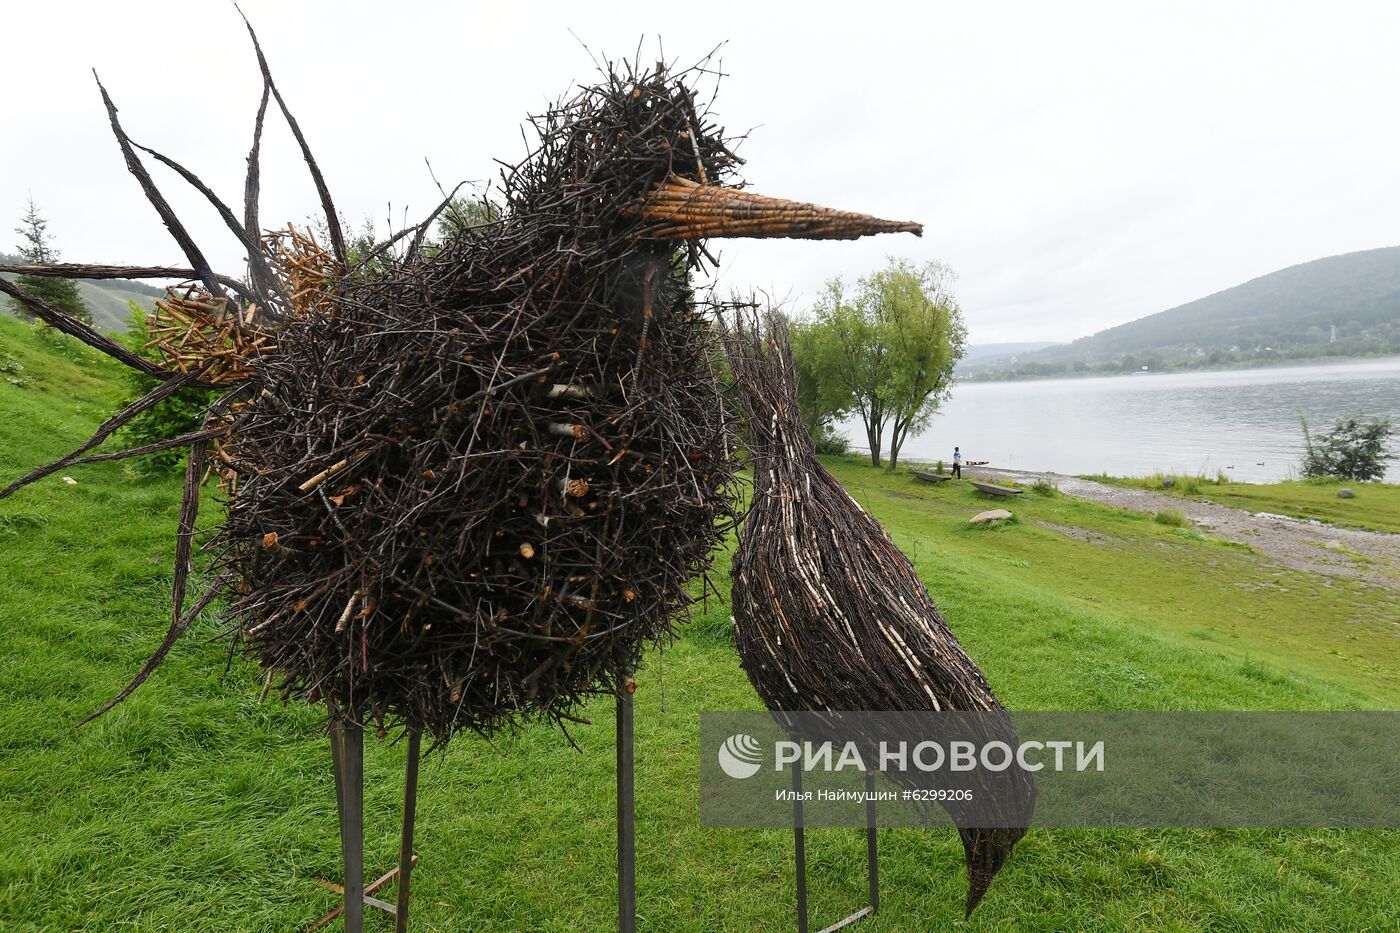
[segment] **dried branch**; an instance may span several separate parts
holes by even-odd
[[[239,10],[253,44],[265,86],[270,90],[297,142],[310,172],[321,202],[333,251],[341,269],[348,268],[348,254],[338,215],[322,173],[312,154],[302,131],[272,79],[270,69],[255,32],[245,16]]]
[[[213,583],[188,612],[174,621],[157,649],[133,679],[115,696],[100,708],[83,719],[78,725],[84,725],[104,714],[128,697],[148,679],[161,663],[182,634],[197,617],[219,596],[229,587],[229,578],[220,578]]]
[[[286,297],[267,263],[258,238],[240,223],[231,210],[209,187],[193,173],[177,162],[150,148],[131,141],[132,146],[148,154],[177,173],[211,204],[229,229],[245,248],[250,275],[264,292],[259,298],[263,307],[273,307],[275,297],[286,303]]]
[[[146,168],[137,155],[131,141],[122,128],[117,115],[117,109],[94,69],[93,74],[98,86],[109,117],[110,125],[125,159],[128,170],[137,180],[146,196],[194,269],[197,276],[214,295],[224,296],[221,284],[203,255],[155,184]]]
[[[90,326],[50,303],[28,293],[0,277],[0,290],[21,302],[41,320],[58,330],[76,338],[86,344],[147,374],[159,379],[168,380],[178,375],[141,356],[98,332]],[[188,383],[193,387],[201,385],[197,383]],[[1,266],[0,271],[8,271]]]
[[[140,398],[132,402],[104,421],[93,435],[83,445],[61,458],[35,470],[0,490],[0,499],[6,498],[20,489],[56,472],[85,461],[82,455],[98,446],[135,416],[161,402],[183,389],[199,384],[198,378],[203,371],[203,367],[170,379]]]

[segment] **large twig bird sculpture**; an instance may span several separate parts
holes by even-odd
[[[690,274],[707,262],[703,240],[714,237],[848,238],[920,227],[761,196],[735,187],[739,161],[688,85],[700,72],[607,65],[605,79],[533,120],[537,140],[528,158],[505,172],[495,215],[438,243],[427,243],[428,222],[358,253],[348,247],[324,178],[253,37],[264,80],[240,217],[182,165],[129,139],[104,88],[102,96],[125,161],[188,259],[189,267],[24,266],[29,275],[189,278],[158,305],[152,357],[133,352],[1,279],[0,288],[27,304],[37,317],[160,381],[158,388],[114,415],[74,452],[13,482],[0,496],[68,466],[187,445],[190,451],[178,528],[172,622],[162,643],[113,704],[145,681],[196,616],[221,596],[236,639],[287,698],[330,703],[353,722],[426,731],[440,744],[462,728],[485,734],[530,715],[566,722],[584,697],[619,690],[645,647],[665,638],[737,511],[730,424],[716,378],[716,346],[710,317],[690,288]],[[325,247],[297,229],[259,236],[259,141],[270,100],[282,111],[299,144],[324,208]],[[157,188],[142,154],[168,166],[207,197],[247,253],[247,275],[239,279],[216,274]],[[93,450],[129,419],[187,386],[221,391],[199,430],[140,448],[98,454]],[[201,476],[211,467],[224,479],[224,513],[209,543],[208,588],[188,600]]]
[[[974,731],[990,740],[1014,737],[1010,720],[974,661],[965,653],[910,563],[881,527],[820,464],[798,407],[796,379],[785,320],[774,312],[766,317],[739,315],[724,338],[745,417],[753,474],[752,498],[732,566],[732,600],[738,651],[750,680],[770,710],[830,712],[865,711],[976,713]],[[1026,772],[1015,769],[994,778],[978,808],[997,812],[996,826],[982,828],[963,819],[958,807],[948,805],[963,841],[969,885],[965,908],[969,916],[1024,833],[1034,805],[1035,786]],[[895,775],[894,780],[925,781],[921,775]]]

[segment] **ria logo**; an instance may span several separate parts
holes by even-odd
[[[761,744],[750,735],[740,733],[730,736],[722,745],[718,753],[719,765],[726,775],[735,779],[745,779],[751,777],[761,769]]]

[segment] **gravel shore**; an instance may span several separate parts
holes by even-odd
[[[1008,479],[1027,484],[1043,477],[1057,486],[1062,493],[1119,508],[1149,513],[1175,508],[1204,533],[1246,545],[1260,554],[1291,567],[1329,575],[1350,577],[1388,588],[1400,589],[1400,535],[1344,528],[1321,523],[1244,510],[1180,496],[1107,484],[1056,473],[1039,473],[978,467],[964,469],[964,477],[993,481]]]

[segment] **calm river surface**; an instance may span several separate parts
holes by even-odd
[[[1400,357],[1321,365],[1212,372],[993,383],[961,383],[926,432],[906,442],[902,457],[923,460],[950,459],[954,445],[960,445],[966,460],[987,460],[997,467],[1081,474],[1149,475],[1157,471],[1214,475],[1218,468],[1239,481],[1266,482],[1296,477],[1302,447],[1299,415],[1306,416],[1314,433],[1330,426],[1336,418],[1361,414],[1390,416],[1400,429],[1400,361]],[[859,421],[846,423],[846,432],[854,444],[865,445]],[[1400,482],[1400,461],[1396,461],[1386,479]]]

